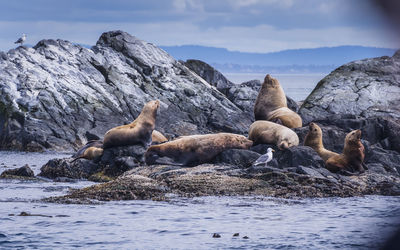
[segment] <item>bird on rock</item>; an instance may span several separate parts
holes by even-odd
[[[21,38],[19,38],[16,42],[15,40],[15,44],[21,43],[19,44],[23,45],[23,44],[26,39],[26,35],[24,33]]]
[[[253,165],[256,166],[264,164],[265,168],[266,167],[268,162],[270,162],[273,158],[273,152],[275,152],[276,151],[271,148],[268,148],[266,154],[262,155],[255,161]]]

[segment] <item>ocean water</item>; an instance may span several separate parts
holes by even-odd
[[[285,92],[286,95],[290,97],[296,101],[304,101],[311,92],[315,87],[319,81],[328,74],[271,74],[271,76],[277,79],[280,83]],[[234,83],[239,84],[247,81],[256,79],[257,80],[263,81],[266,74],[242,73],[224,73],[225,77]]]
[[[143,201],[121,201],[109,202],[93,205],[57,204],[40,202],[41,198],[65,194],[71,188],[79,188],[95,184],[87,181],[78,181],[73,183],[2,180],[0,182],[0,249],[70,249],[74,248],[89,249],[334,249],[379,249],[393,232],[400,227],[400,198],[377,196],[291,200],[266,197],[214,197],[184,198],[172,196],[169,202]],[[38,173],[42,165],[50,158],[65,157],[65,154],[53,154],[25,153],[0,151],[0,173],[5,169],[20,167],[27,163]],[[37,216],[18,216],[23,211]],[[218,233],[221,238],[212,238],[213,233]],[[239,233],[239,237],[234,237],[234,233]]]

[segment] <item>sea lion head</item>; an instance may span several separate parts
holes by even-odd
[[[145,104],[145,105],[142,110],[142,113],[149,113],[155,116],[157,113],[158,107],[159,109],[160,104],[159,100],[152,100]]]
[[[264,79],[264,81],[263,86],[275,88],[276,87],[280,87],[279,81],[277,79],[273,78],[272,78],[268,73]]]
[[[309,133],[313,135],[322,135],[322,131],[320,127],[316,124],[312,122],[309,125]]]
[[[349,142],[358,142],[361,138],[361,134],[362,134],[361,130],[357,129],[359,130],[354,130],[350,132],[346,135],[346,139],[345,140]]]
[[[240,143],[241,141],[241,145],[243,149],[247,149],[251,147],[253,145],[253,141],[248,139],[245,137],[243,138],[241,138]]]
[[[289,148],[293,146],[297,146],[299,143],[299,138],[296,136],[289,136],[291,137],[287,137],[281,140],[281,142],[277,145],[280,150],[284,150]]]

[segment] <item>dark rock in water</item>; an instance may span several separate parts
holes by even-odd
[[[99,165],[95,163],[90,160],[84,159],[79,159],[73,162],[70,162],[74,159],[70,158],[66,158],[62,159],[53,159],[48,161],[45,165],[41,167],[41,171],[38,175],[47,178],[54,179],[60,177],[65,177],[73,179],[87,179],[91,175],[99,170]]]
[[[78,159],[74,161],[70,158],[58,159],[52,159],[42,167],[39,176],[41,176],[57,180],[64,180],[61,178],[65,178],[78,179],[90,179],[88,180],[103,182],[111,180],[127,171],[132,169],[143,163],[143,156],[147,149],[140,145],[129,146],[117,147],[105,149],[102,156],[98,159],[91,160],[83,159]]]
[[[7,170],[3,171],[3,172],[0,177],[5,178],[3,177],[10,176],[29,177],[34,177],[34,173],[30,168],[28,164],[27,164],[23,166],[23,167],[15,169]]]
[[[260,156],[260,154],[250,150],[238,149],[228,149],[217,155],[213,162],[213,163],[217,164],[222,163],[238,166],[242,168],[246,168],[251,166],[255,160],[257,160]]]
[[[198,60],[195,60],[192,59],[182,63],[187,67],[213,86],[214,86],[222,93],[226,95],[231,87],[235,84],[231,82],[225,77],[225,76],[208,64],[202,61]]]
[[[217,233],[214,233],[212,237],[215,238],[221,238],[221,235]]]
[[[244,112],[213,87],[206,83],[202,78],[174,59],[164,51],[153,45],[121,31],[112,31],[102,34],[95,47],[87,49],[63,40],[42,40],[32,48],[19,47],[8,52],[0,61],[0,148],[36,151],[50,150],[76,150],[89,140],[101,138],[107,130],[113,127],[131,122],[138,116],[144,104],[150,100],[159,99],[161,103],[157,120],[157,125],[164,134],[170,137],[192,134],[210,133],[224,131],[245,134],[251,122],[251,115]]]
[[[400,58],[395,56],[391,57],[386,57],[372,58],[351,62],[338,68],[320,81],[312,92],[304,102],[299,111],[303,119],[303,123],[306,124],[314,120],[319,120],[334,114],[347,114],[356,115],[364,118],[375,117],[391,117],[398,120],[400,119],[400,100],[399,96],[400,90]]]

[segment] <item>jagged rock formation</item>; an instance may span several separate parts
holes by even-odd
[[[159,48],[121,31],[111,31],[103,34],[92,49],[87,49],[63,40],[42,40],[32,48],[20,47],[0,56],[0,148],[38,151],[47,149],[56,150],[73,150],[86,143],[88,139],[102,137],[107,130],[115,126],[128,123],[135,119],[146,102],[153,99],[160,99],[161,105],[157,121],[157,129],[170,137],[191,134],[224,131],[245,134],[251,121],[251,115],[244,112],[208,83]]]
[[[197,74],[213,86],[214,86],[221,92],[226,95],[228,95],[227,94],[229,90],[234,84],[225,77],[225,76],[208,64],[202,61],[198,60],[191,59],[186,61],[187,62],[183,62],[188,68]]]
[[[355,115],[366,118],[379,116],[392,117],[400,121],[400,49],[391,57],[384,56],[384,57],[366,59],[352,62],[344,65],[338,68],[320,81],[316,87],[304,102],[299,111],[304,123],[306,124],[313,120],[321,119],[336,114],[348,114]]]

